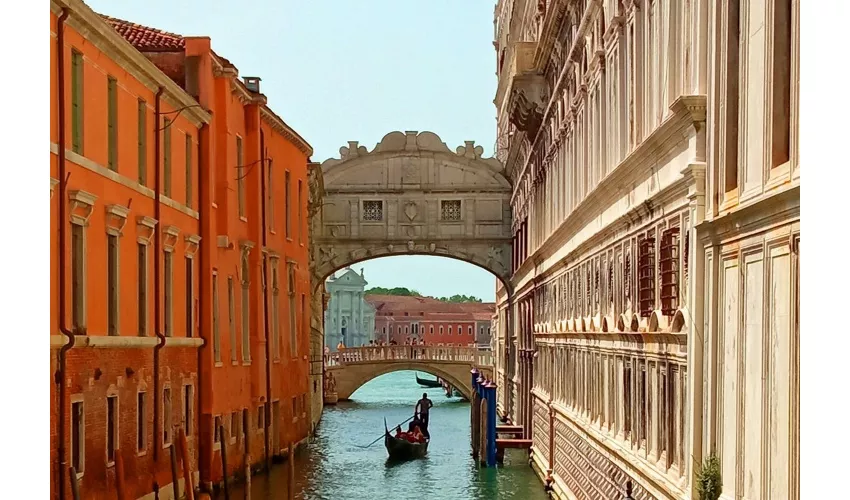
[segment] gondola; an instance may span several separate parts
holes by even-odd
[[[424,457],[427,453],[429,439],[426,439],[424,443],[412,443],[406,440],[396,438],[392,436],[388,428],[385,419],[385,446],[390,458],[394,460],[410,460]]]
[[[418,377],[418,374],[416,374],[416,380],[419,385],[425,387],[432,388],[441,387],[441,384],[439,380],[434,381]]]

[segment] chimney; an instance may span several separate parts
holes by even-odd
[[[260,84],[261,78],[257,77],[243,77],[244,84],[251,92],[256,93],[260,93]]]
[[[360,272],[361,277],[365,279],[364,270],[365,269],[361,267]]]

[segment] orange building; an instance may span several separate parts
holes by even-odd
[[[375,308],[375,325],[374,340],[386,342],[394,341],[401,345],[410,340],[423,341],[427,345],[463,346],[489,345],[491,321],[495,307],[495,303],[457,303],[445,302],[429,297],[402,296],[371,294],[365,296],[365,300]]]
[[[128,499],[173,489],[169,447],[183,430],[194,484],[208,490],[223,479],[220,446],[225,439],[229,477],[244,471],[247,456],[255,466],[303,441],[311,430],[308,400],[308,309],[307,168],[311,147],[267,107],[257,79],[239,80],[235,66],[212,51],[209,37],[182,37],[99,15],[79,0],[51,0],[51,294],[51,322],[57,326],[51,333],[51,495],[68,499],[72,466],[83,498],[116,498],[117,462],[123,462],[122,482]]]

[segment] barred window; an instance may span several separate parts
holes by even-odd
[[[675,312],[678,306],[679,286],[679,227],[667,229],[662,235],[659,260],[660,267],[661,291],[660,289],[662,313],[668,316],[672,316]]]
[[[638,266],[639,274],[638,280],[640,313],[642,317],[650,317],[655,304],[655,238],[649,237],[640,241],[639,268]]]
[[[382,201],[378,200],[371,200],[367,201],[363,201],[363,221],[383,221],[383,206]]]
[[[461,200],[441,200],[441,220],[448,221],[457,221],[461,220]]]

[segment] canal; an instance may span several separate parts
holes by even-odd
[[[520,450],[507,450],[504,466],[495,469],[478,466],[470,455],[470,404],[458,398],[447,398],[441,388],[425,389],[416,384],[414,372],[404,371],[384,375],[366,384],[352,395],[353,401],[326,408],[314,439],[296,455],[294,498],[311,500],[368,499],[488,500],[493,499],[537,500],[547,498],[542,486],[527,463],[527,453]],[[425,391],[434,402],[430,419],[431,441],[426,459],[397,464],[389,463],[382,439],[366,449],[362,448],[383,434],[383,418],[392,427],[412,416],[415,403]],[[252,478],[251,500],[282,500],[290,498],[288,466],[283,464],[274,467],[270,475],[259,475]],[[244,499],[246,495],[242,485],[231,486],[231,500]]]

